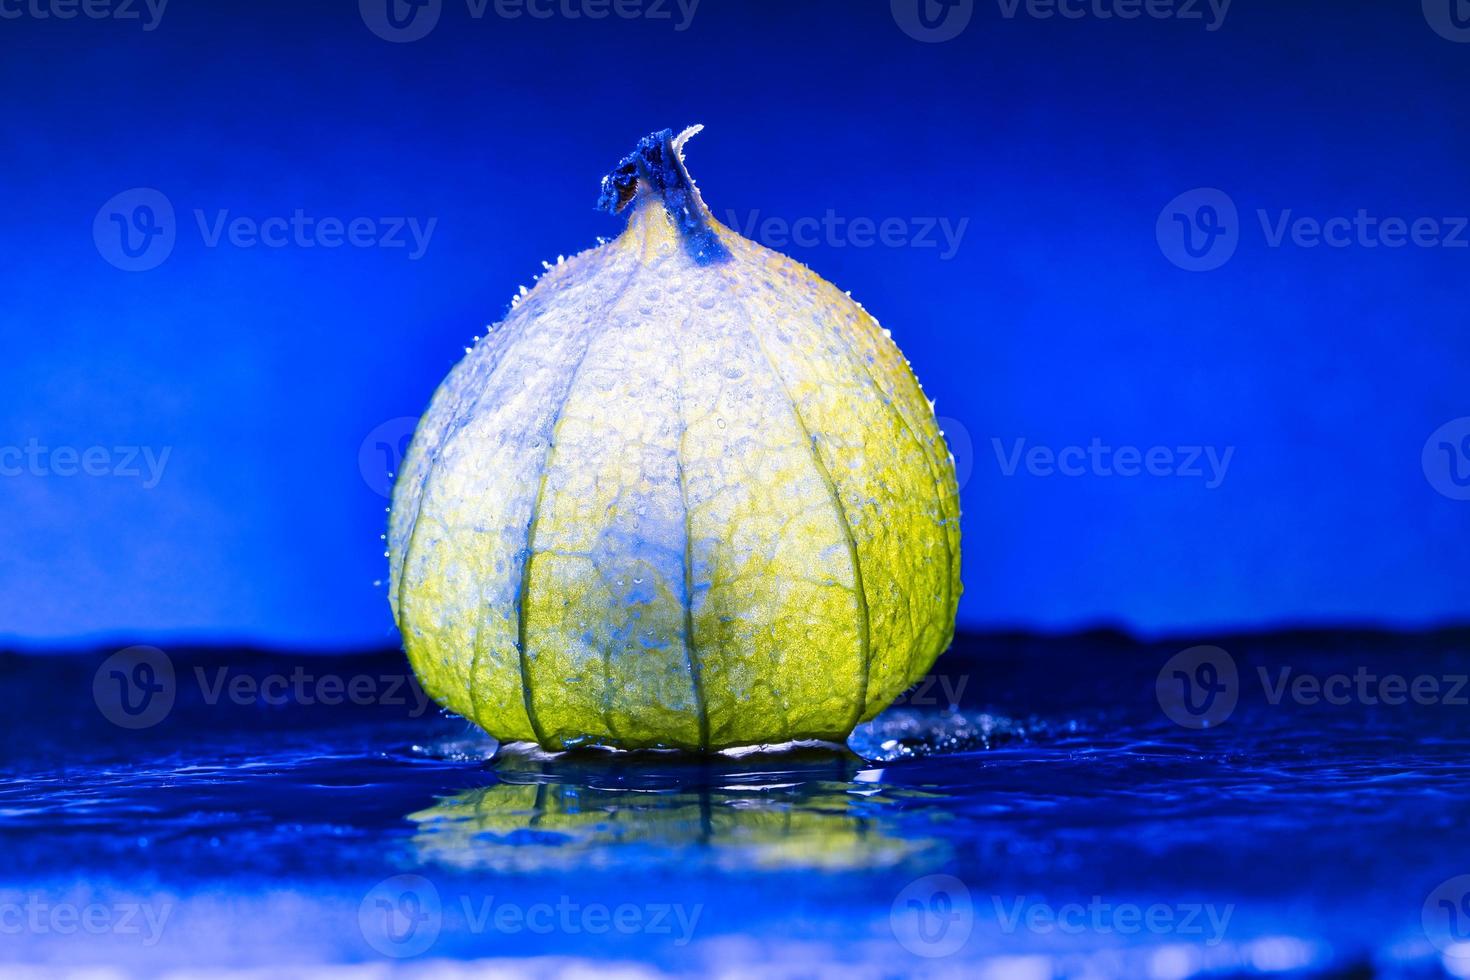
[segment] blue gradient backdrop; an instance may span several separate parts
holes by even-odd
[[[946,419],[968,478],[964,491],[964,627],[1057,630],[1109,623],[1149,633],[1345,621],[1417,626],[1462,619],[1470,609],[1470,503],[1437,491],[1420,461],[1431,432],[1470,413],[1469,248],[1270,247],[1257,216],[1450,218],[1470,214],[1470,46],[1433,29],[1434,3],[1235,2],[1216,31],[1205,20],[1006,17],[1002,4],[982,1],[954,40],[926,44],[905,33],[887,0],[765,3],[703,0],[689,23],[672,0],[666,18],[473,17],[464,0],[446,0],[434,31],[412,43],[388,43],[369,30],[357,4],[172,0],[159,20],[36,17],[49,0],[0,0],[4,115],[0,295],[0,447],[104,447],[110,470],[130,470],[119,446],[169,453],[160,475],[69,476],[64,456],[0,476],[0,637],[20,646],[181,637],[332,649],[397,642],[380,581],[386,502],[360,468],[360,449],[379,424],[418,413],[457,357],[547,260],[617,234],[621,222],[593,212],[599,176],[650,129],[705,122],[689,163],[721,220],[896,219],[912,234],[933,218],[966,225],[957,249],[863,244],[850,230],[784,249],[857,296],[893,332]],[[1234,448],[1224,479],[1006,474],[994,442],[1061,449],[1099,439],[1112,446]],[[196,219],[290,217],[298,208],[312,217],[437,220],[422,258],[405,248],[208,246]],[[1238,251],[1214,272],[1186,272],[1168,260],[1155,224],[1177,194],[1217,187],[1238,207]],[[136,187],[159,190],[175,211],[173,251],[152,271],[121,271],[92,227],[105,202]]]

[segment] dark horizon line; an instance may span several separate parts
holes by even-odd
[[[1256,640],[1279,640],[1352,636],[1365,639],[1463,635],[1470,643],[1470,619],[1437,624],[1406,627],[1367,621],[1297,621],[1269,627],[1222,627],[1146,634],[1113,624],[1099,624],[1072,629],[1048,630],[1008,627],[988,629],[957,629],[950,650],[989,644],[1090,642],[1141,647],[1233,643]],[[81,639],[71,644],[27,641],[16,637],[0,637],[0,656],[43,657],[93,656],[139,646],[195,653],[217,654],[231,652],[262,656],[360,657],[403,655],[401,642],[364,646],[289,645],[180,636]]]

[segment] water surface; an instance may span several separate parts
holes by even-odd
[[[283,963],[305,972],[328,964],[438,976],[495,965],[548,976],[582,968],[649,976],[741,968],[767,976],[949,974],[968,976],[1470,975],[1470,877],[1470,788],[1466,733],[1470,637],[1456,634],[1301,634],[1214,639],[1226,653],[1171,659],[1190,643],[1140,644],[1118,636],[964,638],[923,685],[841,747],[809,746],[704,759],[661,753],[583,752],[552,756],[524,746],[502,746],[417,699],[399,656],[309,657],[176,649],[165,656],[0,657],[0,678],[16,700],[0,734],[5,769],[0,784],[0,962],[62,969],[109,965],[140,976],[182,967],[223,974]],[[137,681],[169,704],[155,719],[144,709]],[[1421,686],[1396,705],[1390,674]],[[1312,699],[1309,677],[1342,697]]]

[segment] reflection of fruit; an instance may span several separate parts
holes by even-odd
[[[502,740],[533,740],[553,749],[582,744],[703,749],[811,738],[840,740],[921,676],[951,639],[959,590],[958,496],[953,467],[928,402],[888,334],[850,298],[796,263],[744,239],[712,220],[682,163],[679,139],[667,132],[648,138],[605,183],[604,206],[633,208],[627,231],[615,241],[558,264],[450,374],[420,424],[395,491],[389,539],[395,609],[410,659],[430,694]]]
[[[731,870],[811,868],[829,870],[887,867],[938,846],[928,838],[902,834],[892,825],[891,803],[854,794],[853,767],[838,757],[825,762],[776,773],[720,773],[717,787],[659,789],[659,783],[675,782],[682,787],[701,780],[682,771],[677,779],[642,782],[621,772],[581,773],[566,768],[506,770],[503,759],[496,772],[504,781],[450,798],[407,818],[418,824],[414,842],[420,860],[468,869],[529,872],[593,867],[625,861],[642,869],[660,861],[682,867],[698,859]],[[670,766],[660,763],[658,770],[667,777]]]

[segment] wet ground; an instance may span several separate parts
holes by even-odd
[[[448,977],[496,966],[531,975],[619,969],[628,976],[729,971],[748,975],[1181,977],[1255,975],[1470,976],[1470,631],[1421,635],[1303,633],[1145,644],[1107,633],[1064,638],[964,637],[922,685],[842,747],[809,746],[712,758],[591,751],[557,756],[495,743],[423,701],[399,655],[313,657],[212,650],[0,657],[0,682],[13,699],[0,735],[0,963],[65,970],[105,965],[139,977],[178,968],[220,974],[272,966]]]

